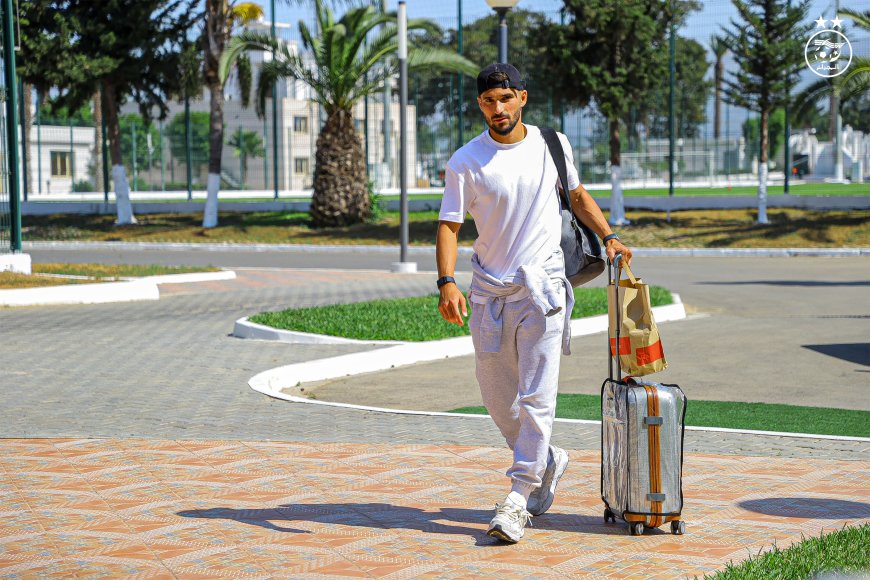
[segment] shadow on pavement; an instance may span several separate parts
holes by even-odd
[[[802,345],[804,348],[829,356],[853,363],[866,366],[870,366],[870,343],[851,343],[849,344],[832,344]]]
[[[758,513],[775,516],[833,520],[870,518],[870,504],[862,502],[849,501],[834,499],[802,497],[793,497],[789,498],[767,498],[744,501],[737,504],[741,508]]]
[[[438,511],[425,511],[418,508],[379,503],[328,503],[324,504],[294,504],[274,508],[254,509],[215,508],[181,511],[176,513],[181,517],[211,519],[227,519],[279,532],[298,533],[315,533],[311,531],[282,525],[281,521],[287,523],[305,521],[328,524],[390,529],[411,529],[429,533],[468,535],[475,538],[477,545],[498,544],[498,541],[486,535],[484,529],[467,527],[442,522],[487,524],[493,515],[493,511],[458,508],[443,508]],[[608,526],[603,523],[603,517],[549,513],[532,519],[533,528],[610,535],[626,535],[625,526]]]

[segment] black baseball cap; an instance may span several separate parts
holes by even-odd
[[[526,84],[518,70],[512,65],[505,63],[495,63],[488,66],[481,71],[477,77],[477,82],[478,96],[490,89],[497,88],[511,88],[519,90],[525,90]],[[500,82],[496,82],[488,80],[489,76],[497,72],[505,73],[509,79]]]

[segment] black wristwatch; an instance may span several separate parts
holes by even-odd
[[[603,238],[602,243],[606,245],[606,243],[610,240],[614,239],[619,240],[619,236],[615,233],[611,233]]]
[[[436,282],[438,289],[440,289],[445,285],[449,283],[454,283],[455,285],[455,280],[453,277],[449,276],[444,276],[440,278],[436,281]]]

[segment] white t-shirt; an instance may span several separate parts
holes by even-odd
[[[439,216],[439,220],[463,223],[466,213],[473,215],[479,236],[473,245],[480,264],[487,273],[505,282],[511,282],[519,268],[524,265],[541,264],[554,253],[559,246],[561,235],[561,216],[557,188],[559,181],[557,170],[538,127],[526,124],[527,134],[521,142],[503,145],[492,138],[488,129],[453,154],[446,167],[446,183]],[[572,149],[565,135],[558,132],[566,157],[568,187],[571,191],[580,185],[579,178],[574,166]]]

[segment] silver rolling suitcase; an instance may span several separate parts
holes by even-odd
[[[616,360],[617,378],[613,378],[613,365],[615,356],[612,345],[609,349],[609,377],[602,385],[601,397],[602,415],[601,443],[602,447],[601,494],[605,506],[604,515],[605,522],[615,522],[617,517],[628,522],[630,535],[641,535],[646,528],[656,528],[670,521],[672,534],[684,534],[686,524],[680,519],[683,506],[682,483],[682,456],[686,398],[679,386],[661,384],[639,378],[629,377],[622,379],[618,360]],[[611,285],[617,278],[618,256],[615,264],[609,268]],[[619,323],[617,319],[616,344],[619,344]]]

